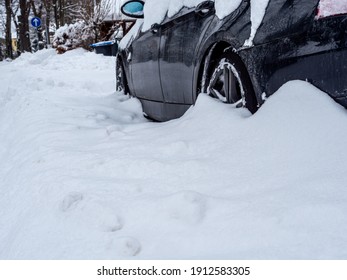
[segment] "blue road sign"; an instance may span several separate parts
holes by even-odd
[[[31,19],[31,25],[36,28],[40,27],[41,25],[41,19],[37,17],[35,17]]]

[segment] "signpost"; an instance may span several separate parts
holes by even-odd
[[[40,45],[39,45],[42,40],[41,28],[40,28],[42,23],[41,19],[38,17],[34,17],[31,19],[31,23],[32,27],[34,27],[36,35],[36,38],[31,41],[32,47],[33,50],[36,51],[40,49]]]
[[[41,19],[38,17],[33,17],[31,20],[31,25],[36,28],[39,28],[41,25]]]

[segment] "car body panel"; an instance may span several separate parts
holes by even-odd
[[[161,88],[161,83],[159,69],[160,33],[156,34],[149,31],[144,32],[140,32],[137,37],[132,43],[125,60],[129,62],[129,66],[131,74],[132,86],[132,92],[135,97],[163,102],[164,100]]]
[[[319,0],[270,0],[264,17],[261,25],[257,31],[256,35],[253,41],[254,45],[255,46],[273,41],[285,37],[291,36],[294,34],[302,34],[309,30],[310,26],[314,20]]]

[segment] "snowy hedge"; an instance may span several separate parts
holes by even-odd
[[[53,41],[53,47],[56,48],[58,53],[63,53],[69,50],[75,49],[81,47],[87,49],[91,48],[89,46],[93,41],[93,35],[92,28],[81,21],[72,24],[63,26],[56,30]]]

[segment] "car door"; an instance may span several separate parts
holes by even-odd
[[[140,31],[136,38],[132,43],[127,57],[131,70],[131,78],[136,97],[144,99],[163,102],[163,96],[161,88],[159,70],[159,59],[160,37],[160,33],[156,33],[149,30],[144,32]]]
[[[194,62],[194,56],[196,52],[203,33],[207,28],[214,16],[214,7],[212,1],[206,1],[204,7],[200,6],[196,8],[183,8],[175,17],[166,19],[160,28],[161,37],[159,63],[160,65],[161,83],[165,102],[172,103],[189,104],[193,104],[193,84]]]

